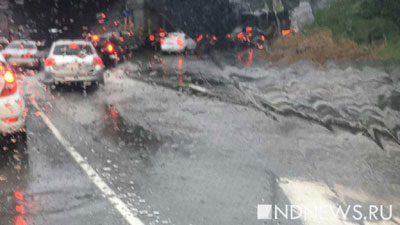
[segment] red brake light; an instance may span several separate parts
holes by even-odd
[[[28,53],[24,55],[24,58],[31,58],[31,55],[30,50]]]
[[[242,40],[242,41],[246,39],[244,36],[243,32],[240,32],[237,36],[238,39]]]
[[[3,122],[6,123],[14,123],[18,121],[18,117],[9,117],[11,118],[7,118],[3,119]]]
[[[93,59],[93,66],[100,65],[100,66],[103,65],[102,59],[98,57],[97,57]]]
[[[5,96],[13,94],[17,91],[17,83],[15,77],[15,73],[12,71],[7,69],[3,75],[4,81],[5,79],[5,84],[3,90],[0,94],[0,96]]]
[[[48,67],[52,67],[53,65],[53,68],[56,64],[54,58],[47,58],[45,61],[45,66]]]
[[[282,36],[286,36],[290,34],[291,32],[290,28],[289,30],[282,30]]]
[[[108,43],[106,47],[108,52],[111,53],[115,52],[114,51],[114,46],[110,43]]]
[[[70,49],[77,49],[80,47],[75,43],[70,43],[69,46]]]
[[[149,39],[152,43],[155,39],[155,36],[153,34],[149,36]]]
[[[249,27],[245,27],[247,28],[245,29],[247,33],[253,32],[252,31],[252,27],[248,26]]]
[[[13,73],[11,71],[7,70],[6,71],[4,75],[4,78],[6,82],[7,83],[11,83],[15,82],[15,78]]]
[[[198,42],[199,42],[203,39],[203,35],[199,35],[196,40]]]
[[[92,42],[98,42],[100,39],[101,38],[97,35],[93,35],[91,39]]]

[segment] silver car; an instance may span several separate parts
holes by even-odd
[[[17,41],[12,41],[2,52],[3,57],[4,57],[9,64],[14,67],[26,67],[35,68],[39,69],[41,65],[41,58],[38,51],[36,44],[34,41],[26,40],[15,40]]]
[[[53,83],[57,84],[64,83],[79,83],[85,86],[93,84],[104,84],[104,66],[102,61],[91,42],[83,40],[60,40],[53,43],[48,56],[45,61],[44,77],[43,82],[48,84]]]

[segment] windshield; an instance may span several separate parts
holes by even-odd
[[[0,0],[0,35],[10,42],[0,43],[0,60],[5,62],[4,70],[0,70],[0,225],[286,225],[400,225],[400,0]]]
[[[72,44],[64,45],[57,45],[55,46],[53,51],[53,55],[82,55],[82,54],[86,55],[90,55],[94,53],[92,47],[88,45],[76,45],[78,44],[70,43]]]

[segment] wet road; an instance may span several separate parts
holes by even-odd
[[[0,182],[0,224],[130,224],[107,192],[102,185],[106,185],[129,210],[129,214],[146,224],[325,224],[315,218],[292,220],[257,220],[257,204],[338,205],[359,204],[365,206],[373,204],[393,207],[393,218],[389,221],[344,221],[328,215],[327,224],[398,224],[400,220],[400,150],[394,139],[386,138],[380,145],[363,130],[328,127],[315,111],[307,114],[298,106],[296,110],[310,117],[281,112],[277,104],[285,92],[287,105],[291,105],[290,93],[296,93],[298,102],[308,102],[300,98],[308,93],[295,84],[303,82],[299,77],[295,83],[288,74],[292,70],[326,71],[320,67],[304,63],[297,67],[280,69],[275,67],[267,68],[255,60],[249,63],[249,52],[232,58],[222,55],[208,58],[174,55],[139,55],[133,60],[107,72],[105,86],[85,89],[65,86],[52,90],[39,83],[40,73],[23,79],[24,92],[28,107],[28,141],[26,149],[18,144],[5,144],[7,151],[1,155]],[[387,109],[385,118],[392,118],[398,111]],[[304,85],[318,90],[319,86],[306,80]],[[327,84],[330,78],[322,76],[317,83]],[[240,67],[232,67],[234,60],[243,60]],[[358,68],[343,75],[363,73]],[[347,70],[335,66],[332,73]],[[277,87],[275,96],[271,94],[272,86]],[[88,176],[91,167],[96,174]],[[289,83],[294,92],[284,86]],[[283,81],[276,78],[283,73]],[[82,157],[81,161],[76,159],[76,154]],[[266,74],[268,79],[259,79]],[[330,114],[322,109],[323,115]]]

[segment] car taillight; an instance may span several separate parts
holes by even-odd
[[[4,81],[5,79],[5,84],[3,89],[1,93],[0,92],[0,96],[5,96],[13,94],[17,91],[17,84],[14,72],[8,69],[6,69],[3,75]]]
[[[101,38],[97,35],[93,35],[91,39],[92,42],[98,42],[100,39]]]
[[[248,26],[245,28],[245,29],[247,33],[253,32],[252,31],[252,27]]]
[[[5,59],[10,58],[11,55],[9,54],[2,54]]]
[[[18,117],[9,117],[11,118],[7,118],[3,119],[3,122],[6,123],[14,123],[18,121]]]
[[[106,47],[106,48],[109,53],[113,53],[114,51],[114,46],[110,43],[108,43]]]
[[[155,40],[155,34],[154,36],[153,34],[149,36],[149,40],[152,42],[156,41]]]
[[[29,52],[22,57],[26,58],[31,58],[31,53]]]
[[[15,77],[13,73],[11,71],[7,70],[6,71],[4,74],[4,78],[6,82],[7,83],[11,83],[15,82]]]
[[[78,49],[79,47],[79,45],[75,43],[71,43],[68,45],[70,49]]]
[[[99,66],[103,65],[102,59],[98,57],[97,57],[93,59],[93,66],[95,66],[99,65]]]
[[[45,66],[48,67],[54,67],[56,64],[54,58],[48,58],[46,59],[45,60]]]

